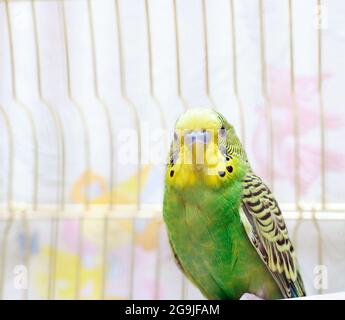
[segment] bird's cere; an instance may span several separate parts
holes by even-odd
[[[211,133],[210,130],[202,129],[198,130],[193,130],[189,131],[184,134],[184,138],[185,144],[190,146],[194,144],[198,144],[198,143],[206,145],[210,140]]]

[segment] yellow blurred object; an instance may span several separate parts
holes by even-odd
[[[83,173],[77,181],[72,185],[71,198],[75,203],[79,203],[85,201],[84,190],[91,184],[97,184],[102,193],[94,199],[89,199],[90,204],[110,204],[111,193],[107,188],[107,184],[104,177],[90,171]],[[115,220],[110,219],[108,223],[108,246],[112,248],[129,242],[132,228],[133,219],[121,218]],[[113,197],[113,204],[136,204],[136,193],[138,173],[135,173],[126,180],[120,183],[114,188],[112,193]],[[159,226],[159,219],[151,219],[142,232],[136,233],[135,238],[136,243],[146,250],[153,250],[157,245],[157,234]],[[103,246],[103,231],[104,233],[103,223],[93,220],[89,220],[85,217],[83,228],[84,232],[84,237],[95,245]],[[147,165],[140,170],[142,186],[144,186],[151,170],[151,166]]]
[[[128,179],[121,182],[115,186],[111,193],[107,188],[107,184],[105,179],[100,175],[94,172],[90,171],[85,171],[80,177],[73,185],[70,195],[71,198],[74,203],[83,203],[87,200],[92,204],[110,204],[112,195],[112,204],[136,204],[137,198],[137,193],[138,173],[131,175]],[[85,199],[85,191],[91,184],[98,184],[101,194],[93,199]],[[151,165],[144,165],[140,171],[142,188],[146,182],[151,169]]]
[[[55,298],[60,299],[75,299],[76,281],[76,275],[79,257],[76,254],[62,250],[55,251],[57,257],[56,276]],[[83,299],[101,299],[102,281],[102,267],[100,261],[96,260],[94,264],[87,268],[84,266],[80,269],[81,275],[80,279],[81,283],[81,290],[80,297]],[[33,261],[33,265],[38,267],[33,269],[35,273],[34,276],[35,286],[41,296],[45,296],[47,290],[48,276],[44,264],[53,252],[53,250],[47,247],[43,247],[40,254]],[[107,299],[127,299],[123,296],[107,296]]]
[[[161,220],[157,218],[155,218],[150,220],[150,221],[146,226],[143,232],[139,233],[136,234],[135,239],[136,243],[142,246],[143,249],[148,250],[153,250],[157,248],[159,234],[158,233],[161,222]]]

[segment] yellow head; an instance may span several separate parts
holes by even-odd
[[[241,161],[246,160],[246,157],[232,126],[228,123],[222,115],[213,110],[202,108],[187,110],[177,121],[175,126],[174,139],[171,147],[168,167],[166,177],[167,183],[178,188],[188,187],[197,184],[202,184],[216,188],[236,176],[236,169]]]

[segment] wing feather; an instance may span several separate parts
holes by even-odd
[[[277,202],[268,187],[264,184],[260,178],[250,171],[245,177],[243,181],[243,192],[240,216],[249,239],[261,258],[268,268],[283,294],[286,298],[304,296],[305,292],[304,286],[301,277],[295,252],[291,243],[285,223]]]

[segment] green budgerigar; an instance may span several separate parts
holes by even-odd
[[[209,109],[189,109],[177,120],[166,171],[163,213],[171,246],[177,262],[184,273],[200,290],[204,296],[210,299],[238,299],[248,292],[264,299],[272,299],[298,297],[306,295],[299,270],[297,258],[278,204],[267,185],[252,171],[245,152],[233,128],[220,113]]]

